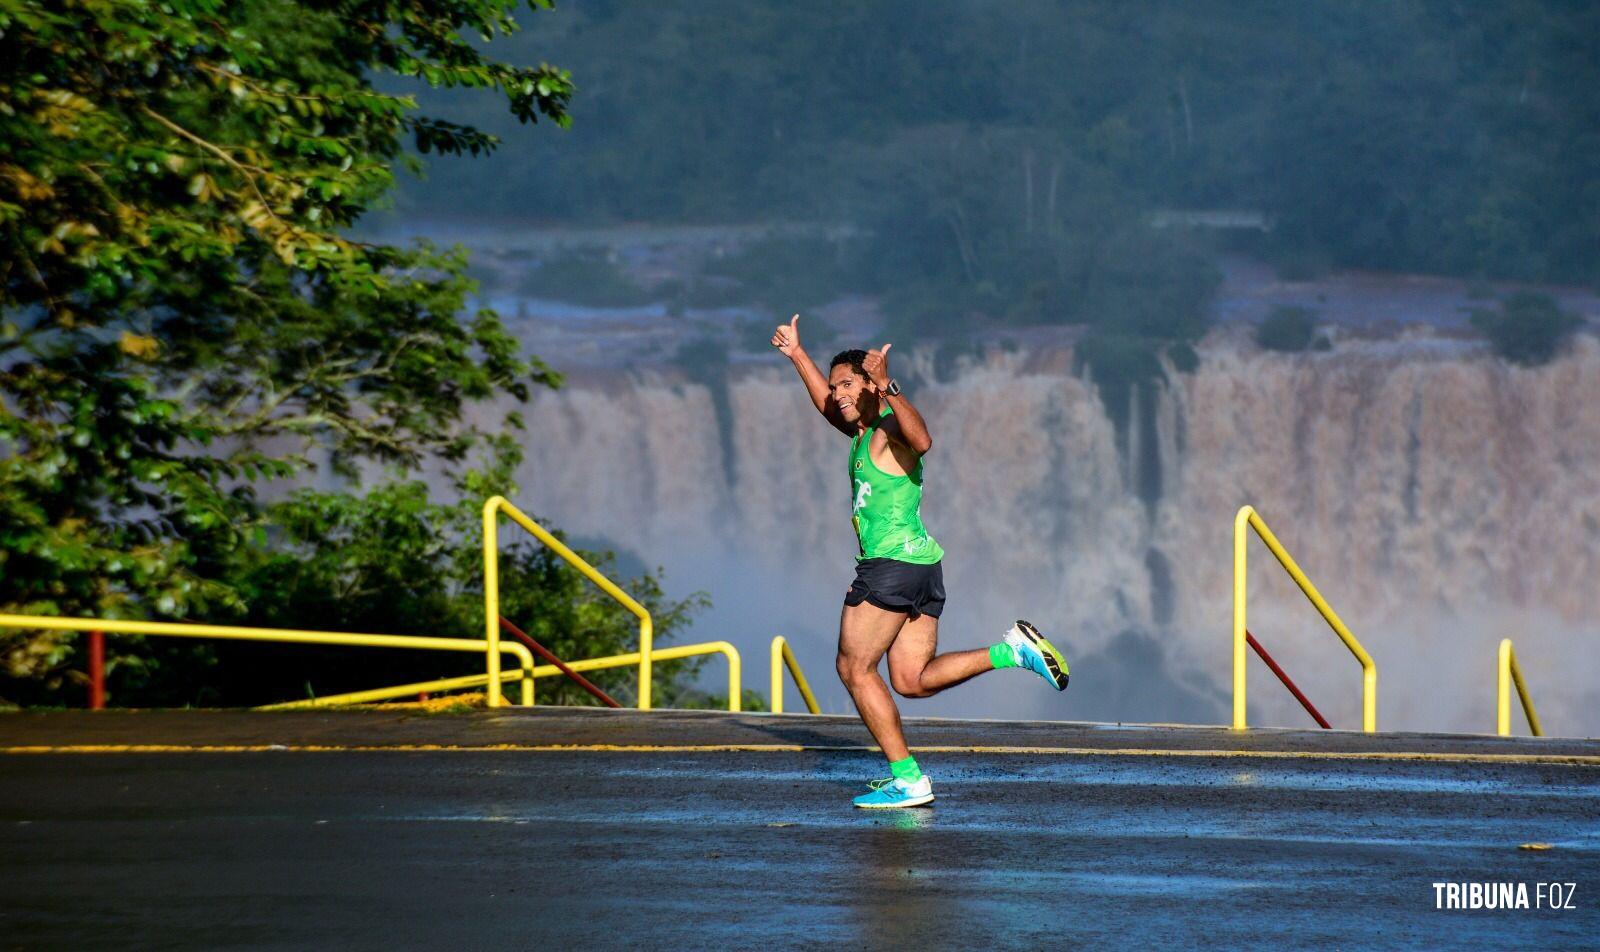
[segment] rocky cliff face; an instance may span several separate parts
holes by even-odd
[[[1543,369],[1516,369],[1471,349],[1414,341],[1352,342],[1323,354],[1270,355],[1222,334],[1200,348],[1200,367],[1143,393],[1124,422],[1109,420],[1093,383],[1072,371],[1071,353],[993,353],[934,383],[930,355],[911,353],[896,370],[924,379],[914,394],[936,440],[928,461],[924,519],[945,548],[950,604],[940,630],[944,649],[984,646],[1021,615],[1068,643],[1075,681],[1064,696],[1005,671],[908,708],[907,712],[1086,719],[1225,721],[1228,708],[1232,516],[1241,503],[1254,504],[1380,664],[1380,727],[1492,731],[1495,642],[1514,639],[1547,730],[1568,734],[1600,733],[1600,662],[1590,660],[1600,619],[1593,597],[1600,552],[1600,344],[1583,337],[1568,355]],[[853,571],[844,440],[816,417],[787,364],[704,375],[646,371],[578,381],[527,408],[529,459],[521,476],[521,502],[579,537],[600,538],[666,569],[670,590],[707,589],[716,603],[696,634],[733,640],[745,652],[749,686],[765,686],[765,643],[777,632],[790,635],[827,708],[850,709],[830,670],[839,601]],[[1251,545],[1251,627],[1339,727],[1359,726],[1359,668],[1258,542]],[[1250,661],[1253,722],[1299,726],[1310,722],[1258,661]]]

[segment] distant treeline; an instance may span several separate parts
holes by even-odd
[[[1186,237],[1142,227],[1158,209],[1242,210],[1262,213],[1274,225],[1254,249],[1293,274],[1352,266],[1536,281],[1600,282],[1600,5],[1580,2],[1060,2],[929,0],[820,5],[717,0],[636,3],[572,0],[496,50],[511,60],[559,62],[578,82],[572,130],[556,137],[518,130],[489,99],[443,104],[446,114],[501,133],[508,145],[484,164],[437,167],[430,181],[409,186],[403,208],[428,215],[519,216],[554,222],[819,220],[854,223],[876,236],[868,269],[839,279],[948,302],[951,290],[982,312],[1072,320],[1075,312],[1172,307],[1174,301],[1128,302],[1107,286],[1150,277],[1115,270],[1150,266],[1187,288]]]

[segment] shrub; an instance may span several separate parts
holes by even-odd
[[[1572,331],[1582,323],[1580,318],[1562,311],[1550,295],[1534,292],[1517,292],[1504,299],[1498,311],[1474,310],[1471,319],[1473,326],[1488,338],[1498,356],[1513,363],[1526,366],[1537,366],[1548,362],[1556,356]]]
[[[1275,307],[1267,319],[1255,331],[1255,342],[1264,349],[1283,352],[1301,352],[1311,346],[1315,330],[1314,313],[1307,308],[1282,305]]]

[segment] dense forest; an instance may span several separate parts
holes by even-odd
[[[489,101],[440,104],[449,115],[506,135],[512,144],[477,169],[438,167],[430,181],[408,186],[402,208],[430,215],[506,215],[552,222],[817,220],[851,223],[884,237],[874,262],[901,283],[910,271],[1010,289],[1038,284],[1079,301],[1096,256],[1151,240],[1127,232],[1161,210],[1238,210],[1261,214],[1273,226],[1264,250],[1287,269],[1343,266],[1593,284],[1600,273],[1600,6],[1578,2],[1222,3],[1012,2],[933,0],[819,6],[710,0],[648,4],[573,0],[505,44],[513,60],[549,58],[571,70],[580,92],[572,129],[561,136],[520,136]]]
[[[780,319],[848,293],[872,295],[887,319],[886,337],[971,336],[1020,325],[1071,324],[1085,329],[1077,350],[1119,419],[1131,386],[1151,386],[1169,366],[1191,369],[1226,251],[1265,259],[1287,279],[1311,279],[1339,267],[1452,275],[1474,280],[1600,285],[1600,6],[1585,3],[1410,0],[1385,4],[1229,2],[986,2],[955,0],[828,5],[572,0],[505,45],[519,58],[548,56],[571,70],[579,91],[570,131],[529,137],[481,100],[424,96],[433,110],[503,134],[509,146],[471,169],[446,158],[402,186],[398,213],[408,217],[566,226],[627,222],[825,225],[806,234],[779,230],[714,265],[709,278],[666,289],[676,307],[743,304]],[[1545,299],[1512,299],[1474,319],[1502,356],[1525,363],[1549,359],[1578,321]],[[520,293],[591,303],[631,304],[664,290],[632,287],[606,261],[572,254],[522,279]],[[1311,336],[1266,327],[1262,341],[1279,348]],[[771,322],[758,319],[748,337],[760,341]]]

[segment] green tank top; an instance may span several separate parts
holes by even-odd
[[[887,558],[914,564],[933,564],[942,560],[943,550],[927,532],[920,518],[923,466],[921,459],[909,475],[897,476],[882,472],[871,459],[870,448],[872,435],[893,410],[885,407],[879,421],[853,439],[850,457],[850,470],[853,498],[853,521],[859,544],[858,559]]]

